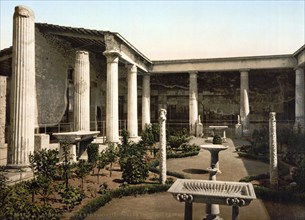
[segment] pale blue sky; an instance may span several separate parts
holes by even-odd
[[[34,1],[0,0],[1,30],[0,46],[1,50],[12,45],[12,18],[15,5],[26,5],[34,11],[37,22],[84,28],[118,32],[145,55],[152,60],[227,57],[282,54],[291,54],[301,47],[305,42],[305,0],[271,1],[266,0],[258,1],[243,0],[235,1],[228,0],[224,1],[155,1],[71,1],[46,1],[38,0]]]

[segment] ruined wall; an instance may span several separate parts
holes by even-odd
[[[69,63],[69,59],[61,53],[60,45],[55,41],[47,40],[37,29],[35,34],[36,40],[35,48],[36,58],[36,87],[37,95],[38,117],[38,124],[56,124],[60,122],[65,112],[67,103],[66,93],[67,89],[67,72],[70,63],[70,68],[71,66],[71,60]]]

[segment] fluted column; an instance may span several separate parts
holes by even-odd
[[[76,51],[75,62],[74,88],[74,123],[75,131],[79,131],[81,130],[86,131],[90,131],[90,72],[89,53],[85,51]]]
[[[27,167],[29,163],[28,155],[34,151],[34,130],[36,119],[36,106],[35,69],[35,35],[34,14],[32,10],[23,6],[16,6],[13,18],[13,42],[12,65],[11,97],[10,128],[10,138],[8,150],[7,166],[13,168]]]
[[[119,127],[118,96],[118,64],[120,53],[114,50],[109,50],[102,53],[106,56],[107,60],[107,74],[106,97],[106,140],[109,142],[118,142],[119,140]]]
[[[294,130],[297,132],[304,132],[305,127],[304,116],[304,69],[300,68],[297,68],[295,72],[295,80],[296,78],[295,85],[295,119]]]
[[[248,135],[249,133],[249,112],[250,114],[249,105],[249,100],[248,96],[249,86],[248,71],[250,70],[244,70],[240,71],[240,116],[242,127],[242,131],[243,135]]]
[[[197,72],[190,72],[189,75],[190,78],[189,79],[190,82],[189,87],[189,116],[190,134],[192,135],[196,135],[196,125],[198,118],[198,96],[197,77]]]
[[[143,79],[142,94],[142,129],[146,128],[145,127],[145,125],[149,125],[150,123],[150,75],[143,75]]]
[[[137,100],[137,69],[136,65],[129,65],[128,68],[128,98],[127,102],[128,107],[127,114],[127,127],[129,134],[130,137],[137,137],[138,135],[138,119]]]

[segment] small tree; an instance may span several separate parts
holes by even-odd
[[[112,169],[113,163],[115,163],[117,159],[118,152],[113,143],[110,143],[108,147],[105,152],[108,165],[109,163],[110,165],[109,170],[110,174],[110,178],[112,175]]]
[[[100,154],[100,155],[97,162],[97,166],[98,170],[97,177],[98,184],[100,183],[99,178],[100,174],[100,170],[104,168],[106,168],[104,167],[108,164],[107,155],[106,156],[105,151],[102,151]]]
[[[65,182],[65,188],[68,189],[69,187],[69,176],[71,172],[70,152],[70,143],[69,143],[65,142],[67,143],[62,143],[62,155],[63,163],[61,164],[61,168],[62,166]]]
[[[33,199],[33,194],[38,191],[39,192],[38,188],[42,189],[41,190],[41,195],[43,196],[44,206],[46,203],[46,199],[47,201],[48,197],[52,191],[51,184],[56,172],[56,165],[59,161],[57,156],[59,151],[55,150],[49,150],[43,149],[40,151],[35,151],[33,155],[31,154],[29,157],[30,164],[34,174],[34,179],[30,185],[31,186],[32,194],[32,201]]]
[[[81,187],[83,190],[84,185],[84,181],[85,177],[89,174],[92,166],[86,161],[84,160],[79,160],[79,162],[77,164],[75,174],[76,172],[77,177],[81,179]]]

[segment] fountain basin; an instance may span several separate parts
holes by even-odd
[[[219,144],[208,144],[206,145],[200,145],[200,148],[210,151],[215,151],[219,152],[219,151],[228,149],[228,146],[226,146]]]
[[[221,181],[195,180],[177,179],[168,191],[179,201],[184,201],[201,203],[212,204],[232,205],[239,206],[244,206],[249,205],[252,200],[256,198],[255,192],[252,184],[250,183],[237,182]]]
[[[51,134],[55,137],[61,142],[73,143],[85,140],[96,137],[100,132],[98,131],[72,131],[74,132],[69,132],[55,133]]]

